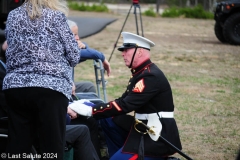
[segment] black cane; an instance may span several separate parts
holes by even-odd
[[[188,160],[194,160],[188,156],[179,149],[164,138],[160,135],[159,139],[174,150]],[[143,126],[147,128],[148,132],[153,133],[155,132],[151,129],[153,128],[151,128],[145,124],[141,121],[137,119],[135,119],[136,123],[138,124],[138,123],[143,125]]]

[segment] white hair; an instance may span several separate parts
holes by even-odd
[[[71,20],[67,20],[67,23],[70,29],[75,26],[77,26],[76,22],[75,22]]]

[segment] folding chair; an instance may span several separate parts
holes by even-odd
[[[107,82],[104,77],[104,68],[101,60],[99,59],[97,60],[93,60],[93,64],[94,68],[95,78],[97,93],[91,92],[78,92],[76,93],[76,97],[79,99],[87,99],[93,103],[95,103],[94,104],[107,102],[106,86]],[[73,150],[71,147],[70,149],[65,151],[64,160],[72,160],[73,158]],[[107,147],[102,147],[102,151],[107,155],[103,155],[108,157],[108,151]],[[100,139],[105,139],[100,126],[99,124]],[[74,81],[74,67],[73,69],[73,75],[72,77]],[[100,98],[103,97],[103,99]],[[102,88],[102,93],[101,91]]]
[[[97,93],[89,92],[80,92],[76,93],[76,96],[81,99],[88,99],[92,102],[94,103],[101,102],[107,102],[106,86],[107,82],[104,77],[104,68],[102,63],[100,59],[96,60],[93,60],[94,71],[95,75],[95,79],[97,91]],[[102,88],[103,100],[100,98],[102,97],[101,93],[101,89],[100,85],[102,85]],[[73,80],[74,78],[74,71],[73,73]]]

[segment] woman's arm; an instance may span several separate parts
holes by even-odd
[[[63,42],[63,43],[65,50],[66,54],[66,58],[71,66],[73,67],[77,65],[80,59],[81,54],[81,50],[78,46],[78,44],[73,35],[73,34],[68,25],[67,22],[66,16],[62,13],[60,14],[58,14],[53,18],[54,22],[53,22],[57,29]]]

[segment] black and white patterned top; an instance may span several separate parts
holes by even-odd
[[[6,52],[7,66],[7,74],[3,83],[3,90],[12,88],[33,87],[40,87],[52,89],[61,92],[68,98],[70,98],[72,89],[72,71],[71,67],[74,67],[80,60],[80,50],[76,41],[66,21],[66,17],[62,12],[56,11],[46,8],[43,9],[42,16],[34,20],[31,20],[27,13],[26,4],[24,4],[9,13],[7,21],[5,33],[6,33],[6,38],[9,46]]]

